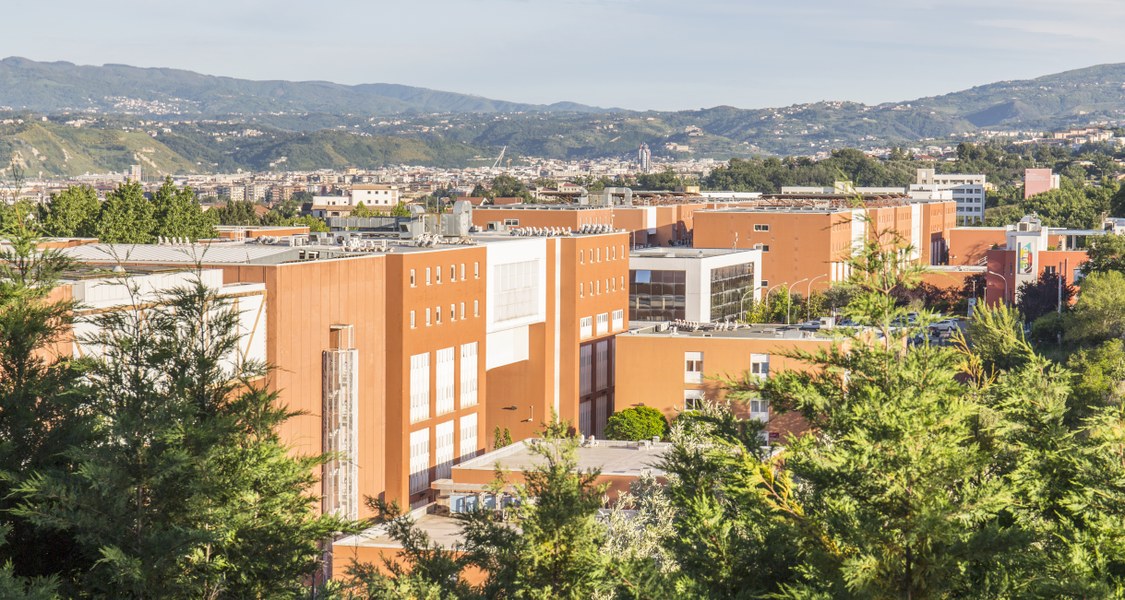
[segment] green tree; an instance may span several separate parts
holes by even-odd
[[[390,211],[390,216],[395,217],[410,217],[410,212],[406,205],[403,201],[399,201]]]
[[[494,431],[492,449],[495,450],[511,445],[513,442],[511,434],[508,428],[501,429],[500,427],[496,427]]]
[[[262,221],[256,210],[257,203],[247,200],[229,201],[225,206],[212,209],[216,213],[215,217],[218,223],[222,225],[243,226],[255,226],[260,225]]]
[[[376,212],[367,207],[363,202],[359,202],[354,208],[350,216],[364,218],[376,216]]]
[[[24,518],[11,514],[19,501],[11,494],[22,482],[38,473],[65,473],[74,469],[74,460],[62,450],[89,440],[88,409],[74,391],[79,379],[67,356],[57,356],[55,346],[64,340],[73,323],[74,302],[53,295],[62,273],[73,265],[59,251],[39,248],[40,241],[26,223],[21,224],[1,234],[5,244],[0,246],[0,534],[0,543],[6,537],[9,545],[0,544],[0,570],[33,577],[54,575],[89,564],[78,555],[73,538],[68,532],[45,531]]]
[[[323,463],[323,457],[292,458],[276,430],[292,414],[276,404],[277,397],[250,380],[265,374],[263,366],[237,359],[239,314],[227,301],[199,282],[171,291],[154,306],[135,305],[96,316],[97,333],[87,341],[101,353],[84,361],[81,391],[98,422],[95,441],[64,449],[78,465],[71,473],[38,475],[27,479],[17,490],[22,501],[16,513],[41,527],[73,533],[93,564],[73,582],[86,596],[123,598],[297,597],[305,580],[319,567],[320,542],[347,525],[331,517],[316,517],[312,470]],[[143,301],[133,289],[135,303]]]
[[[1034,282],[1027,282],[1020,285],[1017,291],[1017,305],[1020,311],[1029,322],[1034,321],[1044,315],[1054,311],[1066,310],[1076,291],[1074,287],[1066,281],[1066,276],[1055,273],[1044,273]]]
[[[139,182],[128,182],[120,185],[107,195],[106,201],[102,205],[94,230],[97,237],[104,243],[142,244],[151,242],[157,225],[154,206],[143,194],[143,190]]]
[[[668,428],[668,423],[663,414],[657,409],[646,406],[634,406],[615,413],[609,417],[606,425],[605,434],[608,439],[619,440],[648,440],[654,438],[665,438]]]
[[[277,225],[302,226],[307,226],[311,232],[327,232],[331,230],[323,219],[309,215],[304,215],[283,220]]]
[[[174,237],[186,238],[193,241],[215,236],[214,225],[215,214],[204,212],[190,187],[178,188],[172,181],[171,177],[167,177],[161,187],[153,196],[152,200],[155,209],[156,227],[153,235],[167,238]]]
[[[88,186],[72,186],[52,196],[41,219],[44,232],[48,235],[59,237],[91,237],[95,235],[97,220],[101,205],[95,190]]]
[[[1094,272],[1083,280],[1082,291],[1071,313],[1066,321],[1066,339],[1071,342],[1088,343],[1098,343],[1105,340],[1125,338],[1125,274],[1119,271]]]
[[[1072,391],[1068,401],[1067,413],[1067,422],[1072,427],[1077,426],[1087,419],[1099,408],[1108,408],[1121,405],[1125,395],[1125,341],[1118,339],[1111,339],[1098,346],[1080,350],[1069,357],[1067,367],[1073,375],[1071,381]]]
[[[1115,271],[1125,273],[1125,235],[1104,235],[1092,237],[1087,248],[1088,260],[1082,267],[1085,273],[1093,273]]]

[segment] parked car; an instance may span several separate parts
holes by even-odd
[[[930,331],[938,333],[952,333],[960,329],[960,322],[956,319],[944,319],[946,320],[939,321],[930,325]]]
[[[811,321],[802,322],[797,324],[797,328],[802,331],[819,331],[823,325],[820,320],[809,320]]]

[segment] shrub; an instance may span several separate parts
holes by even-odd
[[[668,429],[668,424],[663,414],[655,408],[643,406],[629,408],[615,413],[609,417],[605,432],[607,438],[617,440],[630,440],[637,441],[650,439],[654,437],[664,438]]]

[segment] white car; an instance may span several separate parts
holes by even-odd
[[[946,320],[939,321],[930,325],[931,330],[938,333],[952,333],[960,329],[960,322],[956,319],[944,319]]]

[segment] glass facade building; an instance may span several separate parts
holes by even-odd
[[[711,269],[710,288],[710,311],[711,321],[715,322],[740,320],[744,296],[754,289],[755,281],[754,265],[750,263],[740,264]]]
[[[630,274],[629,291],[630,320],[658,321],[684,319],[686,314],[686,272],[677,270],[632,270]]]

